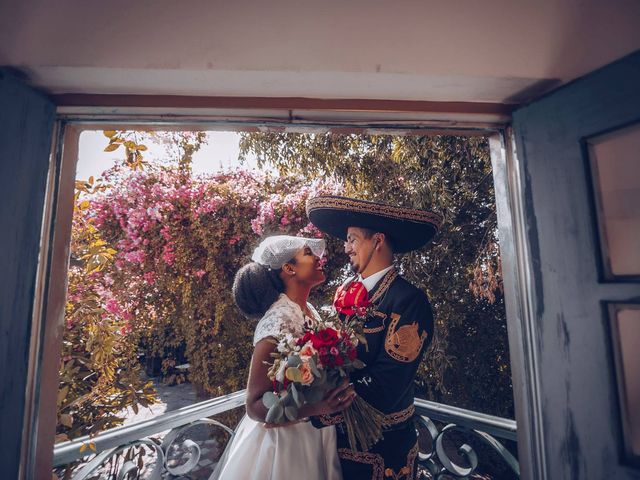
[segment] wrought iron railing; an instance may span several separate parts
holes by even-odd
[[[438,403],[416,398],[415,403],[418,418],[420,447],[419,464],[423,477],[437,480],[449,477],[466,478],[475,472],[479,464],[478,456],[474,448],[465,442],[452,452],[451,444],[447,445],[447,439],[452,443],[472,437],[489,449],[494,451],[510,470],[513,476],[519,478],[520,474],[519,462],[513,455],[496,437],[506,440],[517,441],[517,425],[515,420],[498,417]],[[429,453],[424,451],[426,443],[430,444]],[[439,430],[435,422],[443,423],[443,427]]]
[[[152,480],[188,474],[199,466],[202,449],[198,442],[188,438],[183,438],[188,430],[198,425],[207,425],[224,432],[228,442],[234,432],[227,426],[209,417],[244,406],[245,390],[188,406],[135,424],[118,427],[103,432],[93,437],[84,437],[55,445],[53,464],[58,469],[75,462],[80,462],[71,477],[75,480],[94,478],[101,472],[109,470],[106,466],[111,462],[110,469],[116,479],[123,479],[139,474],[145,463],[147,468],[144,477]],[[423,478],[441,479],[446,478],[466,478],[475,472],[479,463],[477,451],[464,440],[472,436],[495,452],[509,468],[515,477],[519,477],[519,465],[517,460],[497,438],[512,441],[516,440],[517,427],[515,421],[416,398],[415,403],[420,435],[419,469]],[[171,460],[172,452],[178,448],[182,449],[182,463]],[[462,446],[451,448],[456,442],[462,442]],[[153,437],[166,432],[161,440]],[[119,459],[114,470],[114,457]],[[445,426],[438,428],[437,423]]]

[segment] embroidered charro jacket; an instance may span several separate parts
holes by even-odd
[[[358,357],[366,364],[365,368],[354,372],[351,377],[356,393],[364,400],[384,414],[383,431],[384,438],[377,443],[369,453],[354,452],[346,448],[345,433],[340,427],[342,414],[327,415],[311,419],[315,426],[337,425],[339,451],[344,470],[356,466],[353,462],[368,463],[373,468],[366,475],[358,473],[348,478],[384,478],[382,472],[391,470],[396,476],[405,464],[412,472],[396,478],[413,478],[414,463],[417,452],[415,430],[411,421],[414,411],[414,379],[420,362],[433,337],[434,323],[431,307],[425,293],[398,275],[397,270],[391,269],[368,294],[372,304],[365,319],[364,330],[368,345],[358,345]],[[377,466],[371,460],[376,458]]]

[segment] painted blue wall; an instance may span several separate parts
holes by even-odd
[[[4,479],[17,479],[21,447],[32,311],[46,183],[55,113],[55,107],[47,98],[24,85],[7,71],[0,69],[0,387],[0,477]]]
[[[541,436],[544,440],[547,463],[547,478],[577,480],[640,479],[640,471],[620,465],[619,415],[607,326],[600,302],[640,298],[640,284],[610,284],[599,282],[594,212],[591,207],[587,165],[580,142],[584,138],[640,119],[640,51],[590,74],[515,112],[513,124],[518,155],[522,162],[528,239],[531,249],[535,292],[533,343],[536,348],[543,416]]]

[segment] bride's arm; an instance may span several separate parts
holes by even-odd
[[[251,361],[247,387],[246,408],[248,416],[255,421],[264,422],[267,413],[267,409],[262,402],[262,398],[263,394],[273,389],[272,384],[267,375],[270,367],[265,362],[272,363],[273,360],[270,354],[276,351],[276,346],[273,342],[273,338],[265,338],[256,343]]]

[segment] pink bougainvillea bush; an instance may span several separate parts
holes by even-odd
[[[311,183],[300,177],[273,177],[241,171],[194,177],[178,169],[156,167],[144,171],[130,172],[116,168],[103,174],[102,181],[111,187],[91,196],[81,213],[100,237],[113,251],[113,261],[94,275],[100,276],[100,295],[103,308],[118,326],[119,334],[129,337],[145,350],[147,355],[161,358],[163,370],[169,380],[176,380],[172,368],[178,359],[175,352],[182,351],[190,365],[189,379],[202,395],[216,396],[244,388],[251,351],[251,340],[254,323],[243,318],[233,303],[231,288],[235,272],[248,261],[251,251],[263,236],[278,233],[311,236],[322,235],[308,221],[305,211],[307,198],[321,193],[340,194],[342,186],[330,180]],[[345,262],[340,243],[331,240],[329,268],[337,271]],[[319,301],[329,293],[330,285],[316,292]]]

